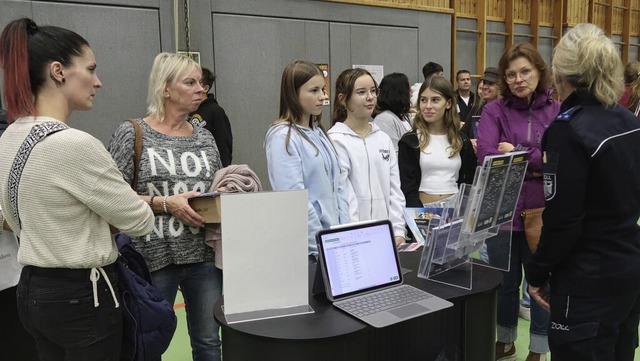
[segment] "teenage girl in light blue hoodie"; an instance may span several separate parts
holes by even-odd
[[[340,175],[340,165],[334,148],[320,122],[323,103],[326,98],[323,72],[314,64],[306,61],[298,60],[287,65],[282,73],[279,119],[273,123],[267,132],[264,144],[266,154],[269,179],[273,190],[308,189],[308,243],[310,255],[317,255],[317,247],[315,237],[316,231],[350,221],[343,179]]]

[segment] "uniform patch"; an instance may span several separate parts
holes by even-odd
[[[557,121],[569,121],[575,113],[581,109],[581,106],[574,106],[557,115],[555,119]]]
[[[556,174],[550,173],[544,173],[543,176],[543,183],[544,193],[546,201],[553,199],[556,193]]]
[[[553,199],[556,193],[556,177],[559,158],[559,153],[554,152],[550,152],[544,151],[542,155],[543,165],[543,185],[544,193],[546,201]]]

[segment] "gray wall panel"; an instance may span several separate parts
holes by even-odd
[[[330,23],[330,36],[331,40],[330,45],[330,63],[332,98],[332,102],[333,102],[335,87],[335,80],[341,71],[352,66],[351,51],[350,52],[352,39],[350,35],[351,27],[349,24],[337,23]]]
[[[550,66],[552,57],[553,45],[553,39],[543,37],[539,37],[538,50],[546,63]],[[539,29],[539,36],[553,36],[553,29],[549,27],[542,27],[542,25]]]
[[[484,69],[476,69],[476,55],[478,34],[474,33],[464,32],[457,31],[456,45],[457,49],[456,58],[456,67],[454,70],[454,74],[459,70],[464,69],[469,70],[472,75],[477,75],[481,76]],[[457,18],[457,29],[477,29],[477,20],[473,19]],[[477,78],[472,78],[472,90],[474,93],[477,82]],[[455,82],[455,78],[451,81]]]
[[[443,74],[446,78],[450,74],[451,52],[451,17],[448,15],[435,13],[419,12],[420,25],[418,35],[418,48],[417,71],[414,79],[408,74],[410,81],[420,82],[424,81],[422,70],[423,65],[430,61],[433,61],[443,66],[444,70]]]
[[[322,1],[302,0],[210,0],[213,11],[217,13],[263,15],[261,16],[305,19],[314,20],[329,20],[335,22],[370,24],[380,24],[402,26],[415,23],[424,12],[399,9],[336,3]],[[191,6],[195,8],[200,1],[205,2],[205,0],[191,0]],[[442,16],[451,17],[446,14],[434,14]]]
[[[50,24],[67,28],[77,32],[88,40],[95,54],[98,66],[97,73],[104,86],[98,90],[93,110],[89,112],[74,112],[70,119],[70,125],[88,132],[107,144],[116,126],[123,120],[130,117],[143,116],[146,112],[146,100],[148,77],[154,56],[161,51],[160,10],[149,6],[158,6],[159,1],[145,2],[146,7],[134,7],[124,6],[128,1],[111,1],[118,6],[108,6],[75,2],[68,3],[0,1],[2,9],[0,13],[0,25],[2,29],[10,21],[21,16],[28,16],[41,25]],[[140,6],[140,0],[134,3]]]
[[[159,36],[158,10],[152,9],[131,8],[73,4],[34,4],[34,17],[37,22],[44,24],[49,23],[74,30],[85,37],[90,43],[95,54],[98,66],[97,73],[103,84],[103,88],[98,91],[93,110],[89,113],[75,112],[70,119],[71,125],[94,135],[107,144],[118,123],[127,118],[146,115],[146,100],[148,77],[154,57],[161,51]],[[122,34],[137,34],[137,36],[110,36],[106,29],[115,29]]]
[[[418,35],[417,29],[397,27],[351,25],[351,61],[355,64],[361,64],[384,65],[384,75],[396,72],[408,74],[417,67]]]
[[[286,63],[298,58],[329,64],[332,102],[334,95],[334,82],[341,71],[355,64],[383,65],[385,74],[398,71],[408,73],[417,67],[417,30],[409,28],[336,23],[224,14],[213,14],[214,47],[217,81],[218,99],[229,115],[234,132],[234,163],[248,163],[263,181],[265,188],[269,188],[263,145],[264,135],[270,124],[278,117],[280,76]],[[329,128],[330,106],[323,113],[323,124]],[[272,89],[268,93],[263,89]]]
[[[405,73],[411,78],[417,66],[417,29],[397,27],[358,25],[331,24],[332,34],[331,55],[334,73],[334,80],[340,72],[356,64],[367,65],[379,65],[383,66],[384,75],[396,72]]]
[[[219,103],[227,112],[231,121],[234,137],[233,161],[238,164],[247,163],[262,180],[264,187],[270,190],[263,147],[264,136],[270,124],[277,119],[279,108],[279,94],[281,73],[286,64],[295,59],[304,59],[318,63],[327,62],[328,56],[327,23],[260,17],[213,14],[213,25],[218,97]]]
[[[500,59],[504,51],[505,37],[502,35],[488,34],[486,38],[486,67],[497,67]],[[504,23],[502,23],[487,21],[487,31],[505,32],[505,28]]]
[[[637,46],[630,46],[629,51],[629,58],[631,61],[635,60],[639,60],[639,47]],[[640,38],[633,36],[635,37],[630,37],[630,43],[633,44],[637,44],[640,42]]]

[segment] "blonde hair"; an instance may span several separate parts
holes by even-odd
[[[150,73],[147,100],[148,105],[147,110],[149,115],[155,114],[161,122],[164,120],[164,101],[165,103],[164,93],[167,86],[183,74],[187,74],[195,69],[201,70],[200,65],[190,58],[181,54],[163,52],[156,56]]]
[[[554,50],[552,65],[555,73],[564,76],[569,83],[578,88],[586,88],[602,103],[608,106],[616,105],[624,89],[623,66],[619,53],[611,39],[607,37],[603,30],[593,24],[583,23],[577,25],[564,35]]]

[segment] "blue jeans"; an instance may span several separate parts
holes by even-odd
[[[512,231],[511,236],[510,268],[508,272],[503,272],[503,283],[498,292],[497,319],[497,341],[505,343],[513,343],[517,338],[517,330],[520,296],[519,288],[523,278],[523,265],[532,257],[523,231]],[[535,302],[531,302],[530,344],[529,350],[536,353],[545,353],[549,352],[547,336],[549,321],[549,313]],[[487,246],[490,263],[505,264],[506,260],[497,258],[506,257],[506,252],[501,252],[492,247],[492,243],[488,241]],[[508,237],[509,233],[499,233],[497,237]]]
[[[183,265],[170,265],[151,273],[153,283],[167,301],[174,305],[178,287],[180,287],[185,303],[187,326],[191,344],[193,361],[221,361],[221,343],[219,335],[219,326],[215,320],[213,314],[214,306],[222,294],[222,271],[214,266],[214,261]]]
[[[119,361],[122,341],[122,317],[121,308],[116,308],[113,297],[102,275],[97,282],[97,298],[100,306],[95,307],[92,283],[90,279],[90,270],[82,269],[51,269],[25,266],[22,271],[17,292],[18,313],[26,330],[34,336],[41,361]],[[117,273],[112,265],[104,268],[114,289],[117,290],[118,284]]]

